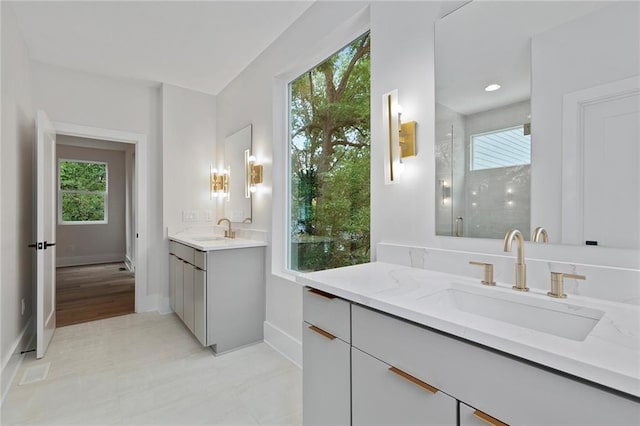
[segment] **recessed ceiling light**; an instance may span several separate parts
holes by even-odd
[[[501,87],[499,84],[495,83],[493,84],[491,84],[486,87],[485,88],[484,90],[488,92],[496,91],[497,90],[501,88]]]

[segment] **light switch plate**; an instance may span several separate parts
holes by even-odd
[[[207,221],[213,221],[215,217],[215,215],[214,211],[210,210],[206,210],[203,212],[204,220]]]

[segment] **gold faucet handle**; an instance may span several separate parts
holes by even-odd
[[[493,278],[493,264],[481,262],[474,261],[470,261],[469,263],[470,265],[483,266],[484,268],[484,277],[482,281],[480,282],[484,285],[491,286],[495,286],[495,282]]]
[[[564,278],[567,278],[579,280],[586,280],[586,276],[582,275],[556,272],[551,272],[551,291],[547,293],[548,296],[556,298],[565,298],[568,296],[564,292],[563,285],[564,287]]]

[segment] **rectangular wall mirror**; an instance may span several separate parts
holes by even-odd
[[[594,245],[638,249],[640,237],[638,164],[640,157],[638,124],[640,120],[640,32],[639,27],[640,5],[636,2],[564,2],[476,1],[467,4],[438,21],[435,27],[435,69],[436,123],[435,130],[436,234],[442,236],[490,238],[503,238],[508,230],[517,228],[528,240],[534,227],[546,227],[551,243]]]
[[[225,163],[225,167],[229,172],[229,193],[224,202],[224,215],[233,222],[240,223],[252,223],[252,203],[251,194],[246,191],[248,183],[246,179],[250,179],[247,173],[246,163],[252,149],[252,126],[248,125],[225,138],[225,149],[224,153]]]

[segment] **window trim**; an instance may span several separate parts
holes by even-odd
[[[109,172],[109,167],[108,162],[102,161],[59,158],[58,161],[57,177],[58,183],[57,187],[58,191],[57,200],[58,225],[93,225],[108,224]],[[67,190],[61,190],[60,171],[60,166],[62,162],[90,163],[91,164],[102,164],[105,166],[106,184],[105,191],[89,191]],[[62,213],[62,197],[64,193],[87,194],[102,194],[104,197],[104,220],[98,221],[64,221]]]

